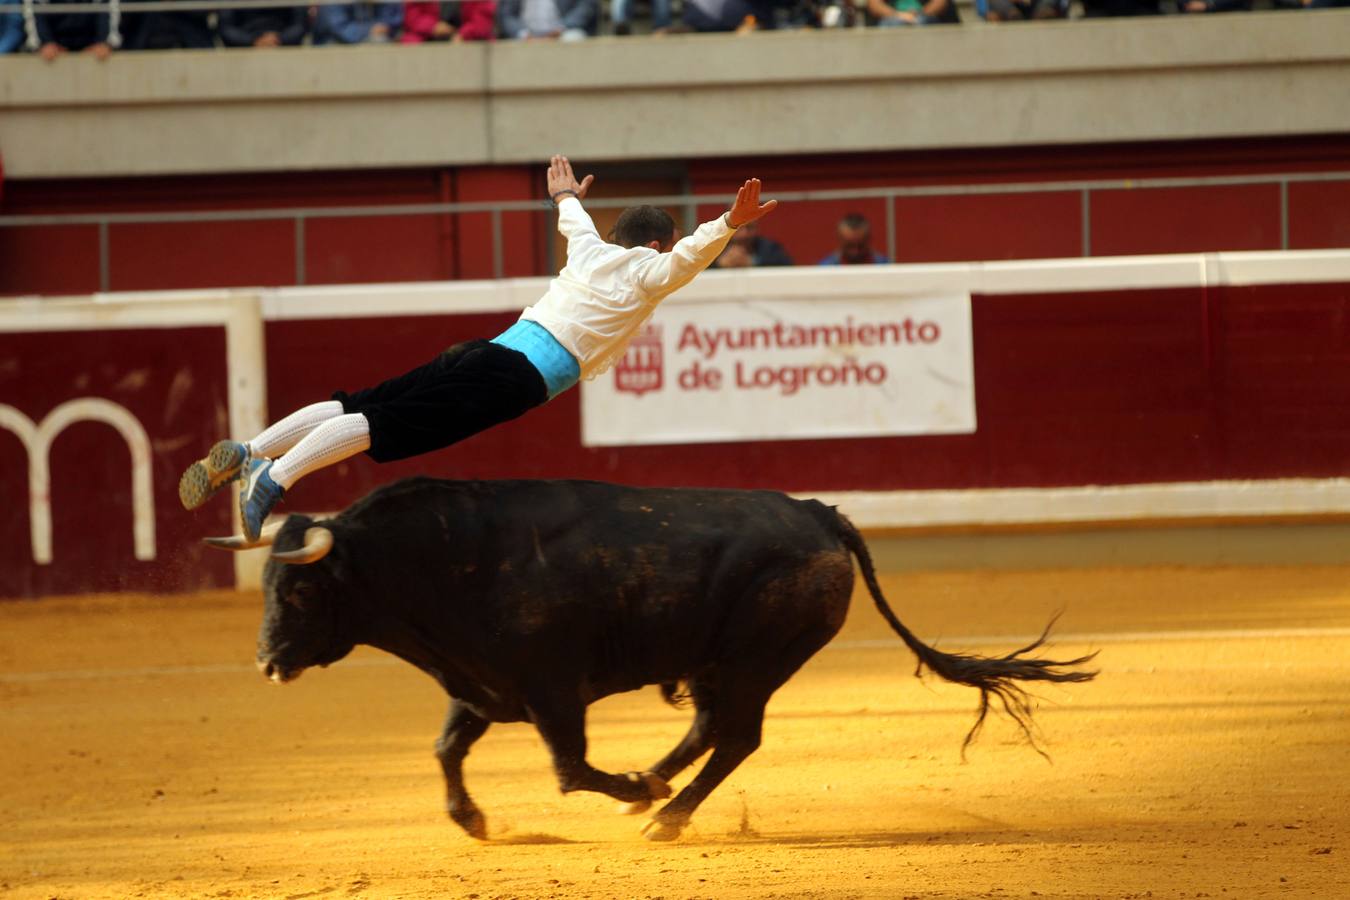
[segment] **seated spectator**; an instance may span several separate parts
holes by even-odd
[[[599,0],[501,0],[498,5],[499,23],[502,36],[507,39],[577,41],[595,34],[598,22]]]
[[[461,0],[456,5],[458,9],[458,23],[454,41],[491,41],[497,38],[497,0]]]
[[[496,36],[496,0],[462,0],[456,3],[416,2],[405,0],[403,7],[403,25],[400,41],[404,43],[421,43],[427,41],[450,40],[454,42],[485,40],[494,40]]]
[[[1159,0],[1083,0],[1084,13],[1085,17],[1117,17],[1162,15]]]
[[[26,35],[20,10],[20,0],[0,0],[0,10],[4,10],[8,6],[12,6],[13,11],[0,11],[0,55],[19,51],[24,44]]]
[[[854,27],[866,22],[859,22],[859,16],[865,17],[865,12],[850,0],[807,0],[804,6],[807,17],[804,23],[807,27],[832,28],[843,28]]]
[[[1005,22],[1058,19],[1068,18],[1069,8],[1069,0],[976,0],[976,13],[987,22]]]
[[[615,35],[629,35],[632,31],[630,20],[630,9],[634,0],[611,0],[610,15]],[[669,31],[672,23],[671,0],[650,0],[652,19],[652,34],[663,34]]]
[[[882,253],[872,250],[870,243],[871,237],[870,222],[859,213],[850,213],[842,218],[837,226],[838,249],[820,261],[820,265],[883,264],[890,262],[889,258]]]
[[[794,262],[780,243],[758,234],[758,222],[744,224],[734,232],[722,254],[715,261],[713,265],[719,268],[774,266],[791,266]]]
[[[40,56],[49,63],[66,52],[83,51],[91,54],[101,61],[106,60],[121,43],[119,6],[117,0],[105,4],[95,0],[72,0],[77,3],[85,3],[91,7],[106,8],[106,12],[43,14],[34,16]]]
[[[1223,12],[1252,11],[1252,0],[1178,0],[1177,7],[1179,13],[1186,14],[1219,13]]]
[[[875,19],[878,27],[901,27],[937,24],[959,24],[960,20],[955,0],[928,0],[924,2],[917,0],[868,0],[868,11]]]
[[[777,24],[777,10],[793,5],[794,0],[683,0],[682,20],[685,27],[695,32],[736,32],[742,34],[758,30],[774,30]]]
[[[712,267],[719,269],[744,268],[753,266],[753,259],[745,245],[728,243],[722,252],[713,262]]]
[[[458,4],[458,23],[455,41],[491,41],[497,38],[497,0],[461,0]]]
[[[406,44],[451,40],[458,29],[449,20],[449,5],[438,2],[415,2],[403,0],[403,21],[400,42]]]
[[[296,46],[301,43],[308,29],[308,10],[304,7],[278,7],[280,8],[221,10],[218,15],[218,31],[224,46],[268,48],[283,46]]]
[[[313,28],[313,41],[314,45],[380,43],[393,40],[402,24],[404,10],[399,2],[375,3],[362,1],[353,4],[319,5]]]
[[[128,36],[123,48],[129,50],[196,49],[214,48],[215,42],[206,11],[188,11],[176,12],[158,11],[136,15],[127,28]]]

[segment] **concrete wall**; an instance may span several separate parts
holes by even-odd
[[[704,35],[658,40],[600,38],[580,45],[516,44],[117,54],[105,64],[76,56],[48,65],[30,56],[0,58],[0,150],[10,179],[208,172],[371,168],[533,162],[556,150],[593,160],[675,158],[1343,133],[1350,120],[1350,10],[1123,21],[1074,21],[1029,27],[771,33],[746,38]]]

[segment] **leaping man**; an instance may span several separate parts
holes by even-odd
[[[382,463],[441,449],[539,406],[579,382],[607,371],[622,355],[630,340],[663,299],[688,283],[720,254],[736,229],[771,212],[777,200],[760,203],[760,180],[746,180],[729,210],[677,242],[676,224],[666,211],[646,205],[624,209],[613,230],[614,244],[603,240],[581,203],[594,179],[590,174],[578,183],[567,157],[554,155],[547,173],[548,194],[559,212],[558,230],[567,239],[567,261],[544,295],[507,330],[491,340],[473,340],[454,345],[423,366],[364,390],[334,393],[331,399],[301,408],[247,441],[218,441],[205,458],[189,466],[180,479],[179,494],[185,509],[195,509],[232,481],[243,480],[239,507],[246,537],[257,542],[264,522],[276,504],[303,476],[362,452]]]

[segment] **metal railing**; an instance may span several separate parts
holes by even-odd
[[[296,285],[306,284],[306,222],[316,219],[437,216],[464,214],[489,214],[494,279],[504,275],[503,213],[548,211],[547,201],[501,201],[497,202],[446,202],[415,204],[128,213],[45,214],[0,216],[0,228],[89,226],[97,228],[98,244],[99,291],[110,291],[111,269],[110,229],[120,225],[263,221],[293,221]],[[1103,192],[1183,188],[1269,185],[1278,187],[1280,249],[1289,249],[1289,185],[1324,182],[1350,182],[1350,171],[1310,173],[1287,173],[1223,176],[1026,182],[991,184],[876,187],[872,188],[771,192],[782,203],[803,203],[851,200],[882,200],[885,204],[885,251],[889,258],[896,259],[897,235],[896,201],[901,198],[975,196],[1018,194],[1078,194],[1081,208],[1081,257],[1092,256],[1092,194]],[[729,194],[677,194],[587,199],[590,209],[611,209],[643,204],[682,209],[686,234],[698,225],[698,207],[727,205],[733,197]],[[546,241],[551,249],[554,229],[545,227]]]

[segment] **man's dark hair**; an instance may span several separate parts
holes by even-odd
[[[663,247],[674,237],[675,223],[671,215],[664,210],[653,206],[637,206],[625,209],[620,215],[614,226],[612,233],[614,242],[626,248],[644,246],[655,240]]]
[[[839,227],[846,228],[851,231],[870,231],[870,223],[861,213],[853,212],[844,216],[839,223]]]

